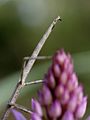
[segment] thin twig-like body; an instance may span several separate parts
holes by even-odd
[[[23,106],[18,104],[8,104],[11,106],[18,109],[27,113],[32,114],[32,111],[29,110]]]
[[[43,83],[43,80],[37,80],[29,82],[28,82],[23,85],[26,86],[39,83]]]
[[[51,56],[40,56],[32,58],[30,57],[24,57],[24,60],[34,59],[41,60],[51,59],[53,57]]]
[[[29,59],[32,58],[36,58],[38,55],[45,42],[49,36],[53,29],[58,20],[62,20],[61,19],[59,15],[52,23],[48,29],[39,42],[36,47],[31,56],[26,63],[25,61],[23,67],[22,71],[21,76],[18,83],[17,84],[15,89],[9,101],[10,104],[15,104],[18,97],[20,93],[20,90],[24,87],[25,81],[33,65],[36,60],[37,59]],[[1,119],[2,120],[6,120],[8,117],[10,112],[10,108],[12,108],[12,106],[7,105],[6,109]]]

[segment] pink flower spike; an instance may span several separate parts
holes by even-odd
[[[39,91],[38,100],[39,98],[39,103],[42,109],[43,115],[41,118],[47,120],[78,120],[83,119],[84,114],[85,114],[87,103],[87,98],[84,94],[83,86],[79,83],[78,78],[74,70],[74,66],[73,61],[70,54],[65,53],[64,50],[58,50],[53,57],[52,63],[47,72],[44,78],[44,84],[43,82],[42,87]],[[37,112],[38,116],[41,116],[38,114]],[[90,119],[86,119],[89,120],[90,120]]]
[[[14,109],[11,109],[11,111],[13,114],[15,118],[15,120],[26,120],[26,119],[23,115],[23,114],[18,111]]]
[[[87,97],[85,96],[82,101],[81,103],[77,108],[75,115],[77,119],[79,119],[83,117],[86,111],[87,103]]]
[[[66,111],[61,120],[74,120],[74,117],[72,112],[68,111]]]

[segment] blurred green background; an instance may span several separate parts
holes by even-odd
[[[54,0],[4,0],[0,0],[0,117],[4,109],[7,102],[11,95],[20,76],[20,72],[22,64],[23,58],[24,56],[28,56],[30,55],[40,39],[54,18],[60,15],[62,19],[62,22],[57,24],[54,30],[45,44],[41,52],[40,51],[40,55],[53,55],[57,49],[63,48],[67,51],[68,51],[72,54],[75,66],[75,69],[79,78],[79,81],[84,85],[85,89],[85,93],[88,94],[88,108],[86,113],[86,117],[90,112],[90,103],[89,105],[90,99],[90,46],[90,0]],[[47,70],[50,63],[50,60],[44,60],[42,61],[38,61],[34,66],[28,78],[29,81],[39,79],[43,79],[44,74]],[[41,86],[39,85],[32,85],[34,86],[29,86],[22,91],[20,96],[17,102],[21,104],[30,108],[30,100],[32,96],[34,97],[38,88]]]

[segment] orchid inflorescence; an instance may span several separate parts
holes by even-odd
[[[31,102],[32,110],[30,117],[31,116],[30,120],[78,120],[82,119],[86,111],[87,103],[87,97],[84,93],[82,83],[81,85],[78,81],[78,78],[74,70],[73,61],[70,54],[69,53],[65,53],[64,50],[58,50],[55,54],[52,59],[52,63],[48,71],[45,75],[42,86],[38,92],[38,99],[32,98]],[[16,119],[17,120],[26,120],[26,119],[21,113],[14,109],[11,109],[12,112]],[[90,117],[88,117],[87,120],[90,120]]]

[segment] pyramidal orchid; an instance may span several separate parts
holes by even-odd
[[[73,61],[70,54],[69,53],[65,53],[64,50],[58,50],[53,57],[51,66],[49,67],[48,71],[45,75],[42,86],[38,93],[38,99],[32,99],[31,104],[32,104],[32,108],[31,119],[29,120],[78,120],[82,119],[86,111],[87,103],[87,97],[88,96],[84,95],[83,86],[79,83],[78,78],[74,70]],[[20,117],[20,115],[22,115],[17,113],[17,115],[16,120],[21,120],[17,118]],[[14,116],[16,116],[16,111],[13,111]],[[90,117],[89,117],[85,120],[90,120]],[[23,120],[25,120],[25,118],[23,116],[22,119]]]
[[[65,50],[58,50],[53,57],[52,62],[52,64],[49,69],[44,78],[44,82],[41,89],[39,91],[38,96],[38,100],[32,100],[32,110],[34,114],[32,114],[32,120],[69,120],[77,120],[82,119],[86,111],[87,101],[87,96],[85,96],[83,90],[83,86],[78,82],[78,78],[74,70],[73,62],[71,57],[69,53],[67,54],[63,51]],[[34,117],[34,115],[38,117],[39,115],[39,119],[33,119]],[[33,110],[33,106],[36,106],[38,107],[34,107],[34,109]],[[38,101],[39,107],[37,104]],[[41,111],[42,109],[42,113]],[[33,102],[34,101],[36,102]]]

